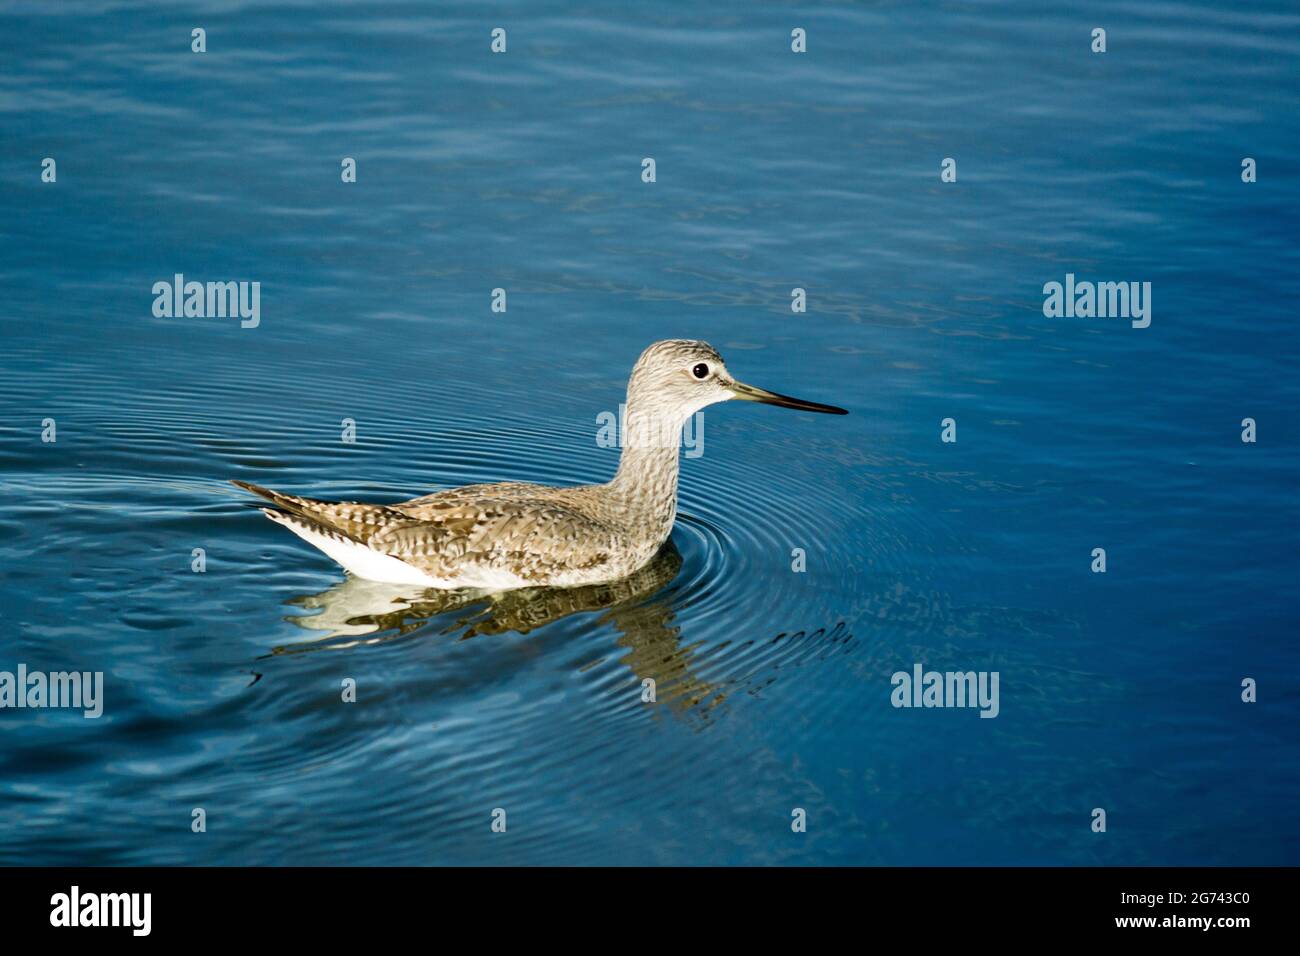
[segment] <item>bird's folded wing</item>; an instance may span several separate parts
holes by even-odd
[[[436,509],[421,509],[422,517],[394,523],[377,532],[368,542],[369,546],[433,573],[445,573],[470,564],[491,566],[523,575],[542,567],[591,568],[608,561],[615,544],[612,530],[584,515],[554,503],[479,498],[461,505]]]

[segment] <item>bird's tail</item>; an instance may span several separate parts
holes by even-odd
[[[281,493],[249,482],[233,479],[231,483],[243,489],[261,497],[294,514],[314,518],[313,512],[318,512],[332,504],[321,500]]]
[[[268,518],[285,527],[326,554],[355,575],[372,580],[426,587],[436,583],[429,575],[400,559],[371,547],[368,543],[378,530],[407,522],[411,519],[382,506],[348,502],[329,502],[282,493],[235,479],[233,484],[265,499],[284,510],[261,509]]]
[[[365,543],[378,533],[408,523],[411,518],[386,506],[352,502],[333,502],[282,493],[240,480],[232,480],[233,484],[263,498],[292,515],[303,518],[354,540]]]

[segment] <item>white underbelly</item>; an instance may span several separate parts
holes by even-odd
[[[324,553],[344,568],[358,577],[377,582],[412,585],[428,588],[451,589],[472,588],[490,590],[503,590],[535,586],[548,583],[525,579],[509,571],[482,567],[467,567],[464,573],[448,578],[435,577],[393,556],[378,552],[360,543],[324,529],[319,524],[285,513],[263,508],[263,513]]]

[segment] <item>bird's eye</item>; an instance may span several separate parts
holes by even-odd
[[[695,378],[700,379],[704,379],[710,374],[709,366],[705,363],[698,363],[693,367],[692,372]]]

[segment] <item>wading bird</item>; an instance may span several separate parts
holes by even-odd
[[[513,482],[465,486],[394,504],[331,502],[282,493],[237,480],[232,483],[272,502],[279,510],[264,508],[262,512],[316,547],[357,576],[371,580],[444,589],[469,588],[495,591],[539,586],[568,587],[618,580],[646,565],[669,537],[676,516],[681,426],[696,412],[714,403],[738,399],[821,413],[846,414],[844,409],[793,398],[744,384],[731,376],[717,351],[702,341],[666,340],[649,345],[636,363],[628,384],[622,453],[616,476],[605,484],[559,487]]]

